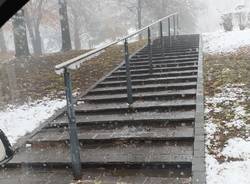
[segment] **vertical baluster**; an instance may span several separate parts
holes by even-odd
[[[75,113],[74,106],[73,98],[72,93],[72,84],[70,74],[66,67],[65,69],[64,67],[64,79],[66,96],[67,106],[67,114],[69,122],[69,129],[70,145],[70,149],[72,164],[73,174],[74,178],[78,180],[81,179],[81,174],[82,176],[81,169],[80,150],[80,146],[77,133],[77,129]]]
[[[172,19],[168,18],[168,30],[169,42],[169,46],[171,49],[172,45],[171,34],[171,20]]]
[[[163,24],[161,20],[159,24],[160,26],[159,25],[160,29],[160,39],[161,43],[162,55],[164,54],[164,43],[163,30]]]
[[[132,89],[131,75],[130,68],[129,58],[128,43],[126,38],[124,44],[125,60],[126,69],[127,83],[127,102],[130,106],[133,102],[132,91]]]
[[[149,56],[149,61],[150,73],[154,72],[153,71],[152,56],[152,45],[151,34],[151,30],[149,26],[148,28],[148,42]]]
[[[163,26],[162,21],[160,21],[159,26],[160,39],[161,43],[161,48],[165,47],[163,45]]]
[[[176,15],[174,15],[173,17],[173,21],[174,35],[174,39],[176,36]]]
[[[179,35],[179,14],[177,14],[177,35]]]

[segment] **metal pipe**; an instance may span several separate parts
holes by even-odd
[[[148,31],[148,42],[149,56],[149,64],[150,70],[149,70],[151,74],[153,71],[152,56],[152,47],[151,43],[152,45],[151,34],[151,30],[149,26]]]
[[[55,66],[55,70],[60,70],[65,68],[69,68],[72,65],[78,62],[83,60],[83,62],[85,61],[84,59],[88,58],[95,54],[112,46],[134,36],[137,35],[143,31],[147,30],[149,26],[150,27],[151,27],[159,23],[160,22],[165,20],[168,19],[174,15],[178,14],[177,13],[173,13],[156,21],[149,25],[131,34],[120,39],[116,41],[106,45],[102,47],[89,52],[72,59],[69,60],[65,62]]]
[[[130,106],[133,102],[132,91],[132,89],[131,75],[130,68],[129,57],[128,42],[126,38],[124,42],[124,46],[125,62],[126,67],[127,83],[127,102]]]
[[[80,155],[80,146],[78,137],[77,132],[76,118],[75,114],[73,98],[72,93],[72,84],[70,74],[66,67],[65,69],[64,67],[64,80],[66,96],[67,106],[67,114],[69,122],[69,129],[70,145],[70,149],[72,164],[73,175],[76,180],[78,180],[82,178],[81,164]]]

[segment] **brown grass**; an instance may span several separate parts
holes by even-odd
[[[54,66],[77,56],[87,51],[69,51],[71,52],[52,54],[46,56],[36,57],[31,57],[23,59],[17,59],[13,60],[7,64],[0,66],[0,70],[1,74],[0,79],[2,82],[4,87],[2,90],[4,94],[4,100],[7,104],[11,102],[11,97],[7,94],[10,94],[10,83],[8,80],[7,69],[6,71],[7,66],[11,66],[11,68],[14,68],[14,72],[16,76],[17,83],[18,97],[18,101],[22,103],[29,99],[33,100],[40,99],[43,97],[48,97],[64,98],[64,92],[63,77],[56,74],[54,70]],[[123,46],[118,45],[108,49],[103,53],[97,57],[90,60],[85,63],[77,70],[71,72],[72,76],[73,86],[76,91],[77,88],[81,92],[85,91],[97,81],[113,69],[120,64],[123,59]],[[129,44],[130,52],[131,54],[143,46],[146,42],[142,41],[141,42],[137,42]]]

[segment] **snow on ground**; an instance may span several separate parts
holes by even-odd
[[[46,98],[41,101],[38,101],[20,106],[14,107],[15,106],[10,106],[4,111],[0,111],[0,129],[2,129],[6,134],[12,144],[14,144],[19,138],[32,131],[36,128],[47,119],[53,115],[58,109],[63,108],[66,104],[67,103],[63,100],[51,100]]]
[[[250,46],[250,29],[247,29],[243,31],[237,30],[229,32],[217,31],[219,32],[205,33],[203,35],[203,48],[205,53],[211,53],[209,54],[218,53],[225,53],[232,52],[236,50],[241,47],[246,46]]]
[[[206,106],[206,134],[207,132],[206,141],[206,154],[207,176],[207,184],[249,184],[250,160],[250,138],[247,130],[244,129],[247,127],[246,121],[249,117],[245,110],[241,105],[245,101],[247,97],[241,85],[233,86],[228,85],[221,89],[221,93],[216,94],[214,97],[207,97],[205,102]],[[234,115],[232,119],[224,120],[221,122],[216,119],[215,113],[220,114],[224,112],[229,109],[230,114]],[[218,133],[221,137],[229,138],[226,142],[223,148],[219,149],[216,147],[219,143]],[[234,137],[230,138],[230,136],[226,136],[234,131],[239,132],[239,136]],[[220,163],[215,159],[219,157],[223,157],[226,159]],[[214,150],[213,155],[209,151]]]

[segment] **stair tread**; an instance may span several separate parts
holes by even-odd
[[[149,92],[142,92],[133,94],[133,97],[139,97],[143,98],[144,97],[161,96],[167,96],[180,95],[184,97],[186,96],[184,95],[194,94],[195,96],[196,92],[196,89],[187,89],[183,90],[167,90],[163,91]],[[95,100],[102,99],[112,99],[127,98],[127,94],[109,94],[101,95],[103,94],[100,94],[96,95],[87,95],[82,98],[82,100],[91,100],[97,99]]]
[[[180,79],[178,80],[189,79],[197,79],[197,75],[191,75],[193,76],[188,76],[182,77],[184,76],[170,77],[164,77],[154,78],[138,79],[133,79],[132,82],[145,82],[149,81],[147,82],[153,81],[151,82],[162,80],[176,80]],[[105,81],[105,80],[99,84],[119,84],[128,82],[126,80],[114,81]]]
[[[153,68],[153,72],[160,71],[179,71],[192,70],[197,69],[197,65],[193,65],[195,66],[186,66],[170,67],[165,67],[157,68]],[[133,69],[129,71],[132,73],[148,72],[149,70],[149,68],[144,68],[146,69],[139,69],[133,70]],[[125,70],[121,71],[122,70],[118,70],[114,72],[113,71],[113,75],[121,73],[126,73],[126,71]]]
[[[136,101],[129,107],[130,106],[126,103],[117,103],[99,104],[92,104],[86,103],[78,104],[75,108],[76,111],[79,112],[97,111],[98,110],[111,110],[128,109],[130,108],[135,109],[151,107],[156,107],[154,108],[161,107],[167,107],[172,106],[170,107],[177,106],[194,105],[196,104],[194,99],[189,99],[185,100],[178,100],[160,101],[162,102],[156,101]]]
[[[191,62],[187,62],[175,63],[177,62],[171,63],[152,63],[153,67],[159,69],[157,68],[165,67],[174,66],[172,65],[176,66],[180,66],[191,65],[191,66],[193,65],[197,65],[197,61],[189,61]],[[140,68],[143,69],[144,67],[147,68],[149,67],[149,63],[148,62],[144,65],[140,65],[136,66],[137,65],[130,66],[130,69],[136,69]],[[126,68],[124,64],[123,66],[118,69],[120,70],[125,70]]]
[[[198,57],[198,53],[196,54],[185,54],[181,55],[175,54],[177,55],[163,56],[152,56],[153,61],[154,60],[161,59],[178,59],[187,58],[194,57]],[[142,57],[138,57],[134,56],[136,57],[131,58],[132,63],[134,60],[135,62],[140,60],[143,59],[148,59],[148,56]]]
[[[133,80],[133,77],[147,77],[152,78],[157,75],[161,76],[173,74],[178,74],[182,75],[189,74],[193,75],[193,73],[197,73],[197,70],[188,70],[184,71],[180,71],[166,72],[159,72],[151,74],[150,73],[146,74],[132,74],[131,76]],[[126,77],[126,75],[117,76],[119,75],[113,76],[112,75],[106,78],[107,79],[117,78],[119,79],[121,77]]]
[[[167,62],[165,63],[171,62],[175,62],[173,61],[177,62],[192,61],[196,61],[198,60],[198,56],[196,57],[191,57],[175,58],[161,58],[155,59],[157,58],[152,58],[152,62],[154,63],[161,62]],[[148,58],[137,58],[135,59],[131,59],[130,62],[131,64],[144,63],[148,62]]]
[[[95,168],[96,169],[90,168],[92,169],[85,169],[82,171],[84,184],[94,184],[101,180],[101,184],[128,184],[126,183],[141,184],[147,182],[147,183],[158,184],[168,183],[175,184],[186,184],[191,182],[190,172],[186,171],[189,169],[181,168],[164,168],[166,169],[158,168],[160,169],[153,168],[135,169],[127,168],[129,169],[123,168],[122,169],[116,168],[117,169],[111,168]],[[72,183],[73,178],[71,175],[72,171],[69,169],[51,169],[49,168],[45,170],[44,168],[39,169],[35,168],[30,168],[26,167],[22,169],[21,168],[4,170],[1,172],[0,179],[1,184],[63,184],[67,184]],[[122,173],[122,177],[116,174]]]
[[[78,131],[78,136],[79,140],[89,141],[106,140],[124,140],[128,139],[145,140],[163,140],[176,139],[193,138],[194,134],[193,128],[189,126],[186,126],[182,126],[170,127],[162,127],[140,126],[127,126],[105,129],[95,129],[93,126],[93,129],[86,129],[80,128]],[[34,142],[38,142],[40,143],[44,141],[57,142],[62,141],[69,140],[69,133],[67,129],[47,129],[39,132],[29,141],[30,143]]]
[[[130,122],[137,121],[152,121],[163,120],[167,122],[167,121],[172,120],[176,121],[181,120],[187,120],[194,119],[195,115],[195,110],[188,110],[190,111],[186,111],[166,112],[143,112],[131,113],[123,114],[125,113],[120,114],[106,115],[79,115],[76,117],[76,121],[78,124],[85,123],[102,123],[106,122],[110,123],[115,122],[123,122],[132,121]],[[56,126],[60,125],[62,126],[66,126],[68,125],[68,121],[67,117],[63,116],[58,118],[50,123],[51,126]]]
[[[149,141],[144,143],[127,143],[119,142],[116,144],[107,144],[103,143],[98,145],[82,145],[80,148],[81,162],[86,164],[87,163],[97,164],[120,163],[159,163],[188,163],[192,162],[193,146],[190,142],[172,143],[165,142],[153,143]],[[68,145],[62,144],[56,144],[58,145],[49,146],[41,148],[37,147],[32,147],[20,149],[20,150],[10,162],[15,164],[20,163],[20,164],[27,163],[31,164],[34,163],[51,163],[70,164],[71,160]]]
[[[195,85],[198,83],[194,82],[184,82],[186,83],[181,82],[183,83],[179,83],[163,84],[154,84],[138,85],[134,85],[133,84],[132,89],[137,89],[152,88],[167,87],[165,88],[169,87],[184,86],[182,87],[186,86]],[[121,90],[125,90],[127,89],[126,85],[125,87],[121,86],[117,86],[119,87],[104,87],[96,88],[90,91],[93,92],[101,92],[110,91]]]

